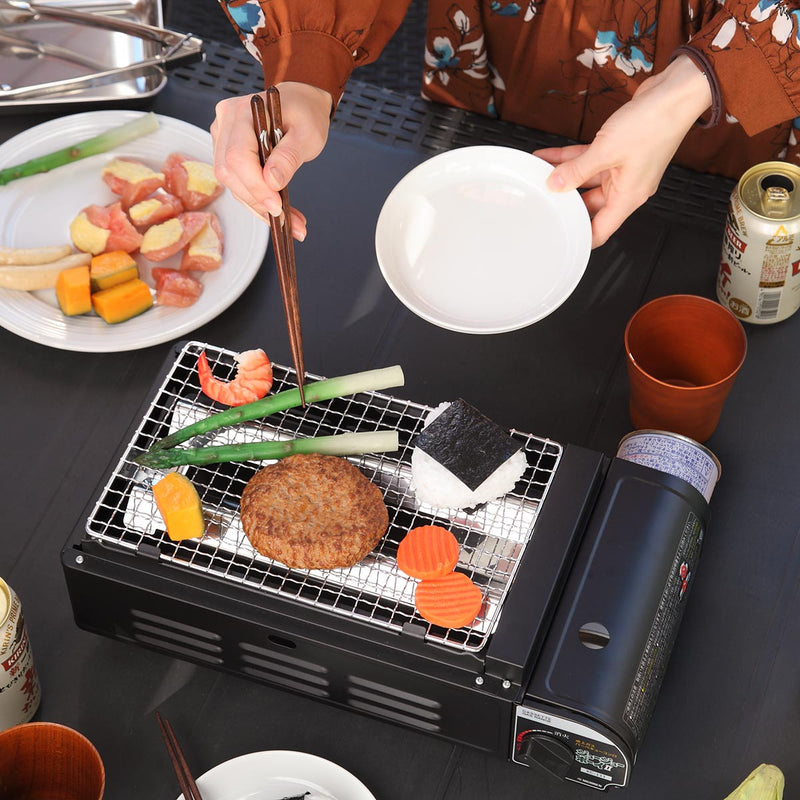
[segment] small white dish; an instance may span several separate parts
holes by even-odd
[[[230,306],[249,285],[262,263],[269,240],[269,225],[244,207],[227,190],[205,209],[217,213],[224,235],[223,263],[218,270],[202,274],[203,292],[195,304],[187,308],[155,307],[128,321],[111,326],[95,315],[67,317],[60,312],[53,289],[30,292],[0,289],[0,325],[18,335],[54,348],[90,352],[115,352],[142,348],[179,338],[205,324]],[[172,151],[178,151],[209,163],[213,161],[212,139],[207,131],[174,118],[158,115],[159,130],[102,154],[94,155],[52,171],[13,181],[0,189],[0,245],[8,247],[33,247],[70,243],[69,222],[89,204],[109,204],[117,199],[101,179],[101,168],[114,156],[126,156],[142,160],[157,169]],[[125,110],[106,110],[81,113],[54,119],[31,128],[0,145],[0,166],[11,166],[94,136],[139,116],[144,112]],[[151,285],[148,260],[137,256],[142,275]],[[176,267],[181,256],[177,255],[154,266]]]
[[[314,755],[296,751],[262,751],[243,755],[222,763],[199,777],[196,782],[204,800],[278,800],[308,791],[315,792],[340,800],[376,800],[373,794],[354,776],[339,765]],[[177,800],[184,800],[182,793]]]
[[[585,270],[591,250],[591,226],[588,213],[577,191],[553,193],[544,184],[553,166],[525,151],[499,146],[471,146],[433,156],[409,172],[388,195],[376,225],[376,251],[380,269],[393,292],[412,312],[440,327],[466,333],[489,334],[515,330],[539,321],[560,306],[577,286]]]

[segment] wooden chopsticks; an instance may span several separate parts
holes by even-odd
[[[157,710],[155,714],[165,742],[171,762],[177,778],[184,800],[202,800],[202,797],[191,774],[181,748],[176,738],[173,730],[168,720],[164,719]]]
[[[291,218],[288,191],[285,187],[280,192],[282,211],[278,217],[269,216],[277,268],[292,356],[297,377],[301,403],[305,407],[304,386],[305,372],[297,286],[294,247],[291,231]],[[258,144],[259,160],[263,167],[270,153],[283,136],[282,118],[279,91],[274,85],[266,89],[266,107],[261,95],[255,94],[251,99],[251,111]]]

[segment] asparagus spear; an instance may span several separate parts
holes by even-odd
[[[0,169],[0,187],[17,179],[48,171],[89,156],[105,152],[120,145],[154,131],[158,129],[158,122],[156,117],[151,111],[140,117],[73,145],[30,160],[18,165]]]
[[[301,405],[299,389],[292,388],[244,405],[229,408],[176,431],[152,444],[150,448],[150,452],[171,448],[195,436],[242,422],[262,418],[277,412]],[[403,385],[404,379],[402,368],[397,365],[392,367],[355,373],[310,383],[304,386],[305,399],[308,404],[364,391],[375,391],[386,388]]]
[[[339,456],[360,454],[370,452],[396,451],[400,445],[397,431],[372,431],[280,441],[269,441],[195,448],[174,448],[169,450],[149,451],[141,454],[133,460],[141,466],[162,469],[186,465],[203,465],[225,462],[235,462],[279,459],[290,455],[316,453]]]

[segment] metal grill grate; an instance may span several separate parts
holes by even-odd
[[[411,483],[412,443],[432,408],[379,393],[362,393],[283,412],[258,422],[243,424],[194,438],[187,446],[301,437],[390,428],[399,431],[400,448],[397,453],[349,458],[383,493],[390,519],[388,531],[372,553],[352,568],[332,570],[292,570],[255,552],[241,527],[237,504],[246,483],[266,461],[181,468],[197,488],[203,502],[206,530],[202,539],[174,542],[167,537],[150,488],[164,473],[136,466],[132,459],[163,435],[218,410],[201,392],[196,375],[197,356],[204,349],[215,374],[224,379],[236,370],[232,352],[197,342],[188,342],[180,349],[87,521],[85,534],[104,543],[141,553],[175,565],[400,632],[408,625],[418,626],[426,638],[462,650],[480,650],[499,620],[502,604],[563,450],[558,443],[511,430],[523,446],[530,466],[511,494],[475,509],[455,511],[418,504]],[[416,581],[398,570],[395,557],[398,544],[412,527],[436,523],[449,528],[461,544],[458,569],[469,575],[483,590],[483,610],[469,628],[447,629],[431,626],[415,613],[413,602]],[[274,364],[273,393],[298,385],[291,369]]]

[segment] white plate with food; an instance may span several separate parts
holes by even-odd
[[[285,798],[302,796],[306,791],[310,800],[375,800],[374,796],[361,781],[339,765],[317,756],[297,751],[262,751],[243,755],[220,764],[199,777],[196,782],[204,800],[281,800]]]
[[[560,306],[574,290],[584,273],[591,251],[591,226],[588,213],[577,191],[553,193],[544,184],[553,166],[525,151],[499,146],[471,146],[433,156],[409,172],[387,196],[376,226],[376,250],[380,269],[393,292],[412,312],[441,327],[465,333],[490,334],[518,329],[539,321]]]
[[[138,349],[177,339],[207,323],[231,305],[249,285],[263,261],[269,239],[269,226],[239,203],[227,189],[206,208],[218,216],[224,237],[222,264],[216,271],[202,273],[203,292],[194,304],[186,308],[158,306],[122,323],[108,324],[94,314],[66,317],[59,308],[54,290],[44,289],[30,292],[0,288],[0,326],[30,340],[60,349],[90,352],[112,352]],[[70,243],[70,222],[89,204],[105,205],[119,199],[102,180],[101,170],[112,158],[121,156],[139,160],[158,170],[170,153],[178,151],[207,164],[213,162],[212,138],[206,130],[176,119],[157,114],[158,130],[110,150],[43,173],[12,181],[0,189],[0,246],[7,248],[36,248]],[[82,141],[141,116],[144,112],[125,110],[101,110],[70,115],[37,125],[0,145],[0,167],[8,167]],[[153,287],[149,269],[155,266],[178,267],[178,255],[156,265],[137,255],[142,278]]]

